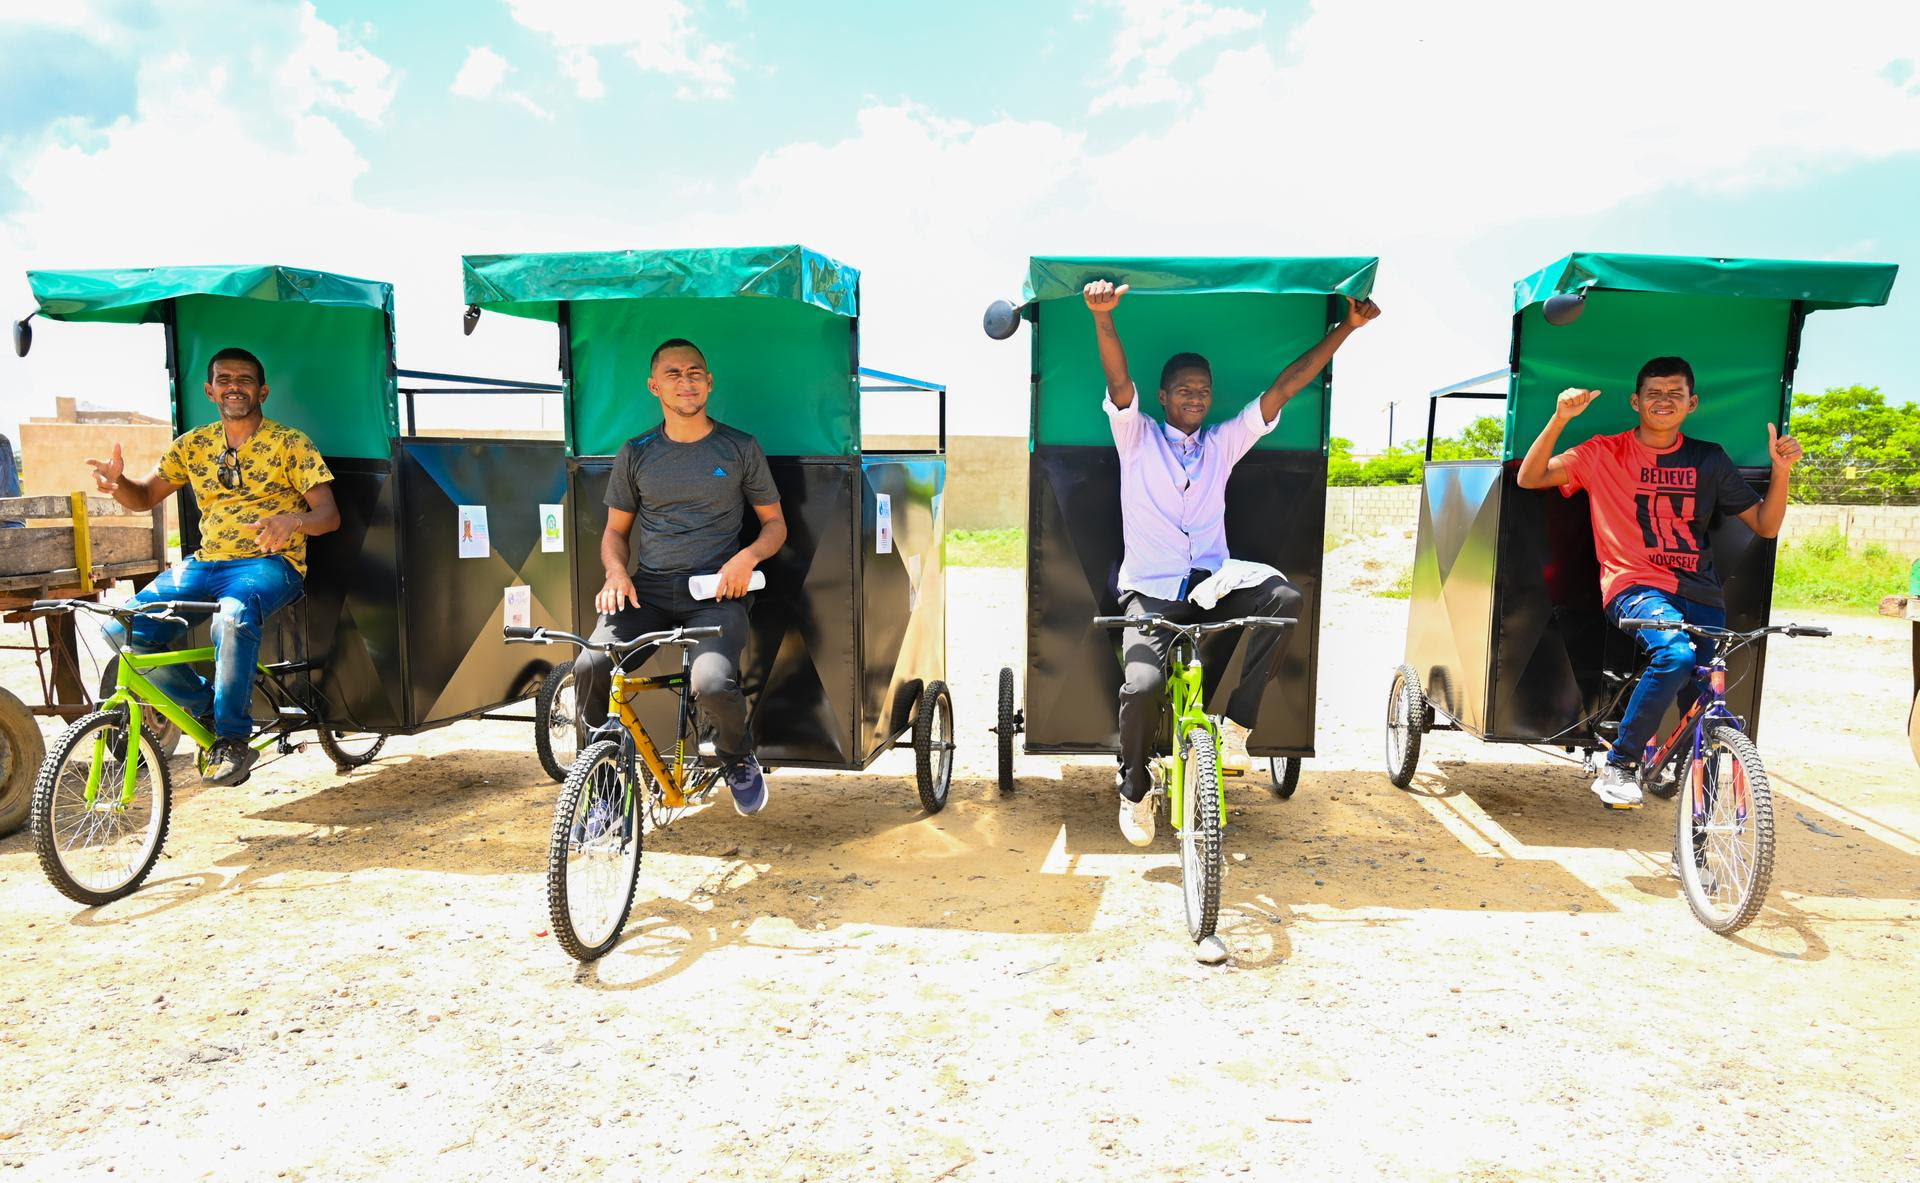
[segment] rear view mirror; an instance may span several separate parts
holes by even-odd
[[[1584,312],[1585,291],[1572,293],[1559,293],[1549,297],[1545,302],[1543,308],[1543,316],[1548,323],[1557,326],[1564,326],[1570,324]]]
[[[16,321],[12,324],[13,345],[17,356],[24,358],[30,350],[32,341],[32,331],[29,322],[31,315]]]
[[[983,317],[983,328],[987,336],[995,340],[1007,340],[1017,331],[1020,321],[1019,313],[1009,301],[1003,299],[995,301],[988,306]]]
[[[470,336],[476,327],[481,314],[481,309],[476,305],[469,304],[462,315],[462,328],[463,336]]]

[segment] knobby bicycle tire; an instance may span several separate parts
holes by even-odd
[[[164,846],[170,824],[171,792],[170,771],[155,736],[143,725],[136,744],[127,745],[126,715],[118,709],[92,712],[75,722],[56,742],[37,778],[30,816],[35,849],[42,871],[57,890],[75,902],[93,907],[108,903],[134,892],[150,873]],[[93,736],[104,728],[118,731],[118,738],[110,731],[103,750],[109,762],[101,777],[94,808],[83,810],[88,828],[109,824],[115,812],[99,807],[100,795],[120,793],[122,762],[131,754],[151,776],[152,813],[139,832],[139,845],[133,848],[122,872],[105,879],[83,884],[68,860],[80,850],[62,851],[61,829],[71,827],[67,805],[77,804],[63,775],[72,764],[83,786],[93,757]]]
[[[1220,798],[1215,747],[1212,736],[1202,727],[1192,727],[1187,734],[1186,783],[1182,786],[1186,818],[1177,837],[1180,843],[1183,890],[1189,936],[1197,943],[1216,931],[1222,875]]]
[[[1683,892],[1697,920],[1719,935],[1731,935],[1748,925],[1764,905],[1773,867],[1775,834],[1770,785],[1755,744],[1740,730],[1724,724],[1709,728],[1701,755],[1702,767],[1696,775],[1691,769],[1677,808],[1675,850]],[[1696,795],[1710,797],[1705,803],[1708,824],[1731,797],[1737,810],[1739,791],[1731,775],[1725,784],[1718,783],[1720,763],[1715,757],[1716,749],[1725,751],[1734,762],[1728,771],[1744,779],[1747,815],[1744,823],[1753,833],[1753,851],[1747,866],[1730,866],[1711,849],[1702,852],[1698,845],[1705,832],[1695,824],[1694,811],[1702,805]],[[1723,905],[1716,901],[1724,877],[1732,876],[1733,897]],[[1699,775],[1698,789],[1692,780]]]
[[[594,961],[612,949],[619,940],[635,894],[643,842],[637,785],[627,779],[619,744],[603,740],[590,745],[577,756],[558,795],[550,841],[547,874],[547,896],[553,935],[569,955],[582,962]],[[574,883],[570,874],[575,840],[574,823],[581,810],[583,796],[597,786],[606,789],[610,777],[627,830],[627,840],[613,884],[615,907],[607,914],[603,932],[580,933],[574,923],[573,897],[584,889],[585,860],[581,863],[583,883]]]

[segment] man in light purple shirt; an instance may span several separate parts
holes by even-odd
[[[1206,427],[1212,396],[1211,367],[1196,353],[1178,353],[1164,365],[1158,390],[1165,423],[1142,414],[1113,316],[1127,286],[1102,280],[1087,284],[1082,293],[1092,314],[1107,391],[1105,405],[1119,458],[1124,549],[1118,584],[1126,615],[1158,614],[1179,623],[1247,616],[1298,617],[1304,599],[1282,575],[1229,592],[1207,610],[1187,598],[1195,586],[1219,570],[1230,558],[1225,529],[1225,489],[1233,466],[1277,425],[1282,406],[1317,377],[1349,335],[1381,313],[1372,300],[1348,301],[1348,317],[1281,372],[1271,385],[1232,419]],[[1148,762],[1163,682],[1163,661],[1171,640],[1166,633],[1130,627],[1123,634],[1124,677],[1118,711],[1121,752],[1119,823],[1124,836],[1138,847],[1152,843],[1155,827]],[[1291,627],[1258,631],[1249,646],[1241,680],[1229,703],[1227,717],[1245,728],[1254,726],[1261,696],[1291,637]]]

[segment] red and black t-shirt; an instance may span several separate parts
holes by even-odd
[[[1658,453],[1640,442],[1634,430],[1590,438],[1563,456],[1569,481],[1560,488],[1565,497],[1584,489],[1589,495],[1604,603],[1631,586],[1648,586],[1708,605],[1722,605],[1721,582],[1713,566],[1708,531],[1716,516],[1737,514],[1762,501],[1719,445],[1681,436],[1672,447]]]

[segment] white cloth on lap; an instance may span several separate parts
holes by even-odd
[[[1276,568],[1262,563],[1232,559],[1228,559],[1219,570],[1190,590],[1188,599],[1205,609],[1212,609],[1219,600],[1231,592],[1245,587],[1254,586],[1274,577],[1284,578],[1283,573]]]

